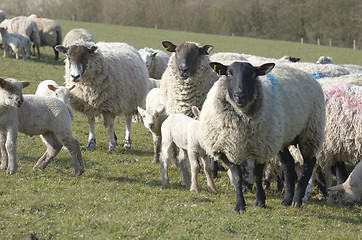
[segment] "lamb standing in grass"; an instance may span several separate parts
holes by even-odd
[[[12,33],[12,36],[16,38],[20,41],[21,52],[27,57],[25,58],[30,58],[31,52],[31,43],[30,39],[27,35],[21,34]]]
[[[202,109],[201,114],[198,134],[200,135],[202,146],[208,154],[222,161],[231,169],[237,197],[235,211],[240,212],[245,211],[245,202],[242,191],[241,172],[237,164],[249,158],[255,160],[256,164],[254,170],[256,186],[256,200],[254,206],[265,207],[265,193],[262,186],[262,180],[264,164],[275,155],[280,154],[284,171],[286,185],[283,205],[301,206],[305,190],[316,160],[315,156],[320,149],[324,138],[325,112],[324,96],[321,86],[307,73],[287,66],[274,68],[275,64],[271,63],[265,64],[259,67],[255,67],[248,63],[235,62],[228,67],[218,63],[211,63],[211,65],[221,76],[209,92]],[[287,147],[292,144],[299,144],[304,160],[304,173],[294,193],[295,179],[294,160],[290,155]],[[272,74],[265,75],[273,69]]]
[[[39,18],[35,15],[28,16],[33,19],[36,23],[38,28],[40,39],[40,46],[50,46],[54,49],[55,59],[55,60],[59,60],[58,59],[59,52],[55,50],[55,46],[61,44],[62,42],[62,30],[60,25],[54,20],[46,18]]]
[[[126,133],[124,147],[131,148],[131,138],[130,134],[131,130],[132,114],[137,111],[137,106],[145,107],[145,98],[148,91],[148,86],[147,81],[149,81],[148,71],[137,50],[125,43],[112,43],[100,42],[96,44],[80,40],[69,47],[60,46],[56,46],[56,50],[66,54],[65,67],[65,81],[67,87],[75,85],[74,89],[70,92],[70,104],[74,109],[87,115],[90,130],[87,148],[92,149],[96,148],[95,127],[95,117],[102,114],[104,118],[104,124],[108,131],[109,141],[109,151],[115,150],[117,145],[114,130],[114,120],[117,115],[125,114],[126,122]]]
[[[22,88],[28,86],[28,82],[21,83],[15,79],[0,79],[0,146],[2,154],[0,169],[6,169],[9,174],[13,174],[17,171],[18,167],[16,155],[17,153],[17,136],[19,131],[30,136],[37,135],[41,135],[41,139],[46,144],[47,149],[43,156],[38,161],[33,170],[43,169],[48,165],[59,152],[64,145],[68,150],[72,156],[76,176],[81,175],[84,171],[84,165],[81,154],[79,142],[72,136],[71,122],[74,116],[70,108],[64,103],[58,99],[51,97],[28,95],[22,95]]]
[[[73,29],[68,32],[65,36],[62,45],[67,47],[71,45],[72,45],[73,42],[77,41],[82,40],[86,42],[91,42],[95,45],[96,41],[92,34],[87,30],[83,28],[76,28],[78,29]]]
[[[170,56],[166,53],[160,50],[149,48],[144,48],[139,50],[139,52],[143,60],[148,68],[149,74],[150,77],[156,79],[161,79],[162,75],[167,67],[167,66]]]
[[[210,45],[206,45],[201,48],[197,43],[189,42],[183,42],[177,45],[177,46],[165,40],[162,44],[169,52],[172,52],[168,66],[163,75],[161,81],[161,102],[167,106],[167,114],[181,113],[191,117],[193,116],[191,107],[194,106],[201,108],[204,101],[209,90],[217,79],[217,75],[210,68],[209,52],[214,48]]]
[[[180,164],[180,169],[181,169],[185,185],[190,188],[190,192],[198,192],[197,176],[199,171],[199,164],[198,157],[202,162],[207,179],[207,183],[209,191],[215,192],[216,188],[212,179],[210,158],[206,154],[205,150],[200,145],[200,141],[197,134],[199,123],[199,121],[187,116],[183,114],[171,114],[164,122],[161,127],[162,139],[162,155],[161,160],[162,182],[163,186],[169,185],[168,170],[168,163],[173,154],[173,148],[177,147],[184,152],[184,155],[188,157],[191,168],[192,177],[191,178],[191,187],[190,184],[190,178],[187,161],[187,158],[183,158]],[[193,106],[192,110],[195,116],[199,116],[199,112],[197,108]]]
[[[35,95],[42,96],[52,96],[58,98],[62,101],[66,103],[68,103],[69,99],[70,91],[76,86],[74,85],[70,87],[59,86],[54,80],[45,80],[41,82],[40,82],[37,88]]]
[[[12,34],[8,33],[7,28],[1,27],[0,28],[0,32],[2,37],[4,49],[4,56],[2,57],[9,57],[10,55],[11,50],[14,52],[16,59],[19,59],[19,53],[22,54],[24,61],[26,58],[26,56],[24,52],[23,53],[23,48],[21,44],[20,40],[13,36]]]

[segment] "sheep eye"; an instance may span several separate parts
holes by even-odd
[[[226,74],[227,77],[230,77],[231,75],[232,74],[228,71]]]

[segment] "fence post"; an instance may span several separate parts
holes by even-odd
[[[304,39],[302,37],[301,39],[301,44],[305,43],[304,42]]]
[[[356,46],[356,40],[353,40],[353,47],[355,51],[357,47]]]
[[[157,24],[155,24],[155,30],[159,29],[157,28]]]
[[[332,41],[333,40],[329,39],[329,44],[332,48]]]
[[[320,40],[321,39],[317,38],[317,43],[318,47],[320,44]]]

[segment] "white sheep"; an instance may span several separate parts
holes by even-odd
[[[40,53],[39,49],[40,43],[40,38],[38,29],[37,25],[34,20],[30,18],[25,16],[20,16],[11,19],[7,19],[3,21],[0,25],[8,28],[9,33],[13,33],[24,34],[28,36],[33,44],[33,55],[35,55],[35,47],[37,47],[38,58],[40,58]]]
[[[362,161],[360,161],[355,167],[351,173],[346,181],[342,184],[329,188],[330,191],[336,191],[337,193],[337,197],[341,206],[353,206],[361,199],[362,193]]]
[[[139,52],[143,60],[148,68],[149,74],[150,77],[156,79],[161,79],[162,75],[167,67],[167,66],[170,56],[166,53],[162,51],[157,49],[148,48],[144,48],[139,50]]]
[[[19,131],[30,136],[37,135],[41,135],[41,139],[46,144],[47,149],[43,156],[38,161],[32,170],[37,170],[45,168],[53,159],[57,155],[64,145],[68,150],[72,156],[76,176],[81,175],[84,171],[84,164],[82,158],[79,142],[72,136],[71,122],[74,117],[71,109],[64,103],[58,99],[52,97],[29,95],[22,95],[22,88],[28,86],[28,82],[21,82],[11,78],[5,79],[0,78],[0,133],[0,146],[2,154],[0,169],[6,169],[9,174],[14,174],[18,168],[17,157],[17,136]]]
[[[219,53],[214,53],[214,54],[210,56],[210,61],[213,62],[218,62],[222,63],[226,61],[249,61],[243,55],[239,53],[227,52],[217,52]]]
[[[33,19],[37,25],[39,33],[40,39],[40,46],[50,46],[54,49],[55,59],[55,60],[59,60],[58,59],[59,52],[55,50],[54,46],[62,44],[62,30],[60,25],[54,20],[46,18],[40,18],[33,14],[33,15],[28,16]]]
[[[201,147],[199,138],[197,134],[199,123],[199,121],[187,116],[183,114],[171,114],[163,123],[161,128],[162,140],[162,155],[161,160],[162,182],[163,186],[169,185],[168,168],[168,163],[173,154],[174,147],[178,147],[184,154],[187,158],[184,158],[180,161],[180,168],[182,172],[184,182],[187,187],[190,187],[190,192],[198,192],[198,186],[197,177],[199,170],[199,158],[202,162],[207,180],[207,184],[209,191],[215,192],[216,188],[212,178],[211,167],[211,162],[209,156],[207,156],[205,150]],[[191,168],[191,187],[190,184],[190,178],[187,161],[188,157]],[[195,116],[199,116],[199,112],[196,107],[192,107],[192,110]]]
[[[75,29],[71,29],[65,36],[62,45],[67,47],[71,45],[72,45],[72,43],[79,40],[83,40],[86,42],[91,42],[95,45],[96,41],[92,34],[87,30],[83,28],[77,28]]]
[[[40,82],[35,93],[35,95],[42,96],[52,96],[58,98],[62,101],[66,103],[68,103],[69,99],[70,91],[76,86],[74,85],[70,87],[60,86],[53,80],[42,80],[44,81]]]
[[[22,48],[21,51],[26,57],[26,58],[30,58],[31,52],[31,42],[30,38],[26,35],[24,34],[20,34],[12,33],[12,36],[16,38],[20,41],[20,48]]]
[[[316,64],[333,64],[334,62],[333,63],[333,58],[329,56],[321,56],[316,62]]]
[[[56,50],[67,55],[65,62],[65,82],[67,87],[75,85],[74,89],[70,92],[70,104],[74,109],[87,115],[90,129],[87,148],[94,149],[96,145],[95,134],[95,117],[102,114],[104,118],[104,124],[108,131],[109,141],[109,151],[115,150],[117,145],[114,130],[114,120],[117,115],[125,114],[126,122],[126,133],[124,147],[131,148],[131,138],[130,134],[131,130],[132,114],[137,111],[137,106],[144,107],[146,95],[148,91],[148,71],[137,50],[125,43],[113,43],[99,42],[96,44],[79,40],[78,42],[74,42],[70,47],[56,46]]]
[[[217,75],[210,69],[209,62],[210,64],[209,55],[210,52],[213,48],[213,46],[207,45],[200,47],[197,43],[191,42],[183,42],[177,45],[177,46],[165,40],[162,44],[163,44],[167,51],[172,52],[168,65],[161,79],[161,102],[167,106],[167,114],[180,113],[184,114],[188,116],[193,116],[191,109],[192,106],[201,107],[206,97],[207,93],[217,79]]]
[[[262,186],[263,167],[268,160],[279,153],[281,157],[284,171],[286,185],[283,205],[301,206],[306,187],[316,160],[315,156],[320,149],[324,138],[325,112],[324,95],[321,87],[315,79],[305,72],[287,66],[279,67],[272,63],[268,63],[258,67],[254,67],[249,63],[235,62],[228,67],[218,63],[211,63],[211,65],[221,76],[209,92],[202,109],[198,134],[200,135],[202,146],[210,156],[223,161],[230,169],[232,173],[237,196],[235,212],[245,212],[245,202],[242,191],[241,172],[237,164],[249,158],[256,161],[254,171],[256,186],[256,199],[254,206],[265,206],[265,193]],[[304,160],[304,173],[294,193],[295,179],[294,160],[290,155],[287,147],[292,144],[299,144]],[[268,74],[273,69],[272,74]]]
[[[23,51],[23,48],[19,39],[18,39],[8,32],[6,27],[0,27],[0,32],[2,37],[4,49],[4,57],[9,57],[10,55],[11,50],[14,52],[16,59],[19,59],[19,53],[22,54],[24,61],[26,57],[26,56]]]

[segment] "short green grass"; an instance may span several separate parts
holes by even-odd
[[[300,208],[281,207],[282,195],[274,192],[267,193],[267,209],[253,208],[254,193],[246,193],[247,213],[240,215],[233,212],[235,201],[235,192],[224,171],[215,182],[218,190],[216,194],[207,193],[205,174],[199,174],[200,193],[191,193],[183,186],[180,172],[176,167],[170,166],[170,179],[171,185],[167,188],[162,188],[159,164],[151,164],[153,153],[152,138],[141,122],[132,124],[132,150],[126,150],[120,146],[115,152],[109,154],[107,136],[101,120],[96,123],[97,147],[95,151],[85,151],[88,135],[88,124],[85,116],[76,112],[73,124],[73,133],[81,143],[82,152],[86,167],[85,173],[80,177],[73,177],[73,167],[69,153],[63,149],[54,162],[41,172],[33,172],[32,167],[46,149],[38,136],[29,137],[19,133],[18,150],[19,171],[13,175],[7,175],[4,170],[0,172],[0,239],[20,239],[33,232],[38,238],[53,239],[361,239],[362,231],[361,204],[352,209],[329,206],[315,196]],[[146,47],[161,48],[161,41],[170,40],[176,43],[187,40],[215,46],[214,52],[223,51],[241,52],[273,57],[280,57],[287,54],[300,57],[305,61],[314,61],[321,55],[333,56],[337,63],[352,63],[362,65],[361,51],[339,48],[334,48],[294,43],[190,33],[65,21],[59,21],[65,33],[72,28],[83,27],[89,30],[98,41],[124,41],[138,48]],[[63,83],[64,66],[62,61],[54,61],[52,48],[41,48],[42,59],[33,57],[28,61],[0,58],[0,76],[30,81],[31,85],[23,93],[34,93],[37,85],[41,80],[50,79]],[[123,117],[118,117],[114,126],[121,142],[125,130]]]

